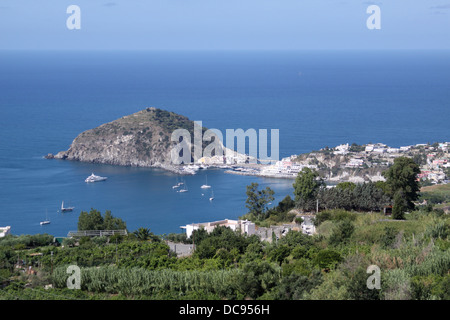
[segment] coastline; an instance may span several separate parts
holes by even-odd
[[[179,175],[195,175],[198,170],[212,168],[225,169],[224,173],[245,176],[251,176],[278,179],[286,179],[295,180],[299,172],[306,167],[319,171],[325,183],[332,185],[342,182],[351,182],[358,183],[384,181],[382,174],[394,161],[398,157],[404,156],[418,159],[422,159],[420,179],[424,180],[429,179],[435,184],[447,184],[445,170],[450,167],[450,157],[448,151],[450,142],[427,144],[420,144],[396,148],[392,148],[380,143],[374,145],[370,144],[359,146],[340,145],[334,148],[327,148],[284,158],[272,164],[268,164],[249,162],[249,158],[245,155],[237,156],[233,159],[203,158],[194,163],[177,165],[167,163],[155,162],[126,163],[107,160],[88,161],[77,158],[68,158],[57,155],[49,154],[43,157],[49,159],[55,159],[123,166],[158,168]]]

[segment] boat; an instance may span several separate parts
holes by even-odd
[[[107,177],[104,177],[98,176],[93,173],[90,176],[85,179],[85,182],[89,183],[103,181],[107,179]]]
[[[181,193],[188,192],[188,190],[185,184],[184,183],[181,185],[184,187],[176,192],[179,192]]]
[[[184,186],[184,182],[180,181],[179,182],[177,177],[177,181],[176,184],[171,187],[174,189],[176,189],[182,186],[183,184]]]
[[[214,192],[212,191],[211,197],[208,199],[211,201],[215,200],[214,199]]]
[[[50,224],[50,220],[48,218],[48,212],[46,212],[46,220],[40,222],[40,225],[43,225]]]
[[[73,211],[74,207],[64,207],[64,201],[62,201],[61,210],[61,212],[69,212]]]
[[[212,187],[211,186],[207,184],[207,175],[206,178],[206,183],[200,187],[203,189],[207,189]]]

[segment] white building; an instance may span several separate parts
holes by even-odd
[[[387,152],[387,148],[382,146],[380,147],[375,147],[373,150],[373,152],[378,153],[383,153]]]
[[[336,147],[335,146],[335,151],[332,153],[336,154],[339,154],[344,155],[348,153],[349,151],[349,144],[347,143],[348,144],[343,144]]]
[[[0,227],[0,238],[3,237],[8,236],[6,235],[10,234],[11,227],[9,226],[5,226],[7,227]]]
[[[243,234],[251,235],[255,234],[256,230],[256,226],[255,223],[252,222],[247,220],[243,220],[245,221],[241,221],[241,225],[240,227]]]
[[[301,216],[302,220],[303,218],[303,223],[301,224],[302,232],[303,233],[305,234],[312,235],[316,233],[316,229],[314,225],[314,222],[313,217],[309,216]]]
[[[246,220],[231,220],[227,219],[223,220],[211,222],[189,224],[185,226],[179,227],[186,230],[187,239],[191,237],[194,230],[205,229],[208,233],[212,232],[215,228],[219,226],[223,226],[228,227],[234,231],[239,230],[243,233],[250,235],[254,234],[256,228],[254,223],[250,221]]]
[[[362,159],[353,158],[344,166],[351,168],[355,168],[363,166],[364,162],[364,160]]]

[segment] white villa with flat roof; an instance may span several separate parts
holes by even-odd
[[[9,226],[5,226],[7,227],[0,227],[0,238],[3,237],[4,237],[9,234],[10,234],[11,227]]]
[[[213,221],[215,222],[195,223],[189,224],[185,226],[179,227],[186,230],[187,239],[191,237],[194,230],[205,229],[208,233],[212,232],[215,228],[219,226],[223,226],[228,227],[234,231],[239,230],[243,233],[250,235],[255,234],[255,225],[253,222],[246,220],[234,220],[224,219],[226,220]]]

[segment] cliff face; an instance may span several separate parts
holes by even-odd
[[[171,165],[170,153],[176,142],[171,141],[172,132],[176,129],[187,129],[193,138],[194,122],[183,116],[156,108],[148,108],[146,109],[81,133],[73,142],[68,151],[62,151],[55,155],[48,154],[47,158],[51,158],[69,160],[116,165],[146,167],[166,167]]]

